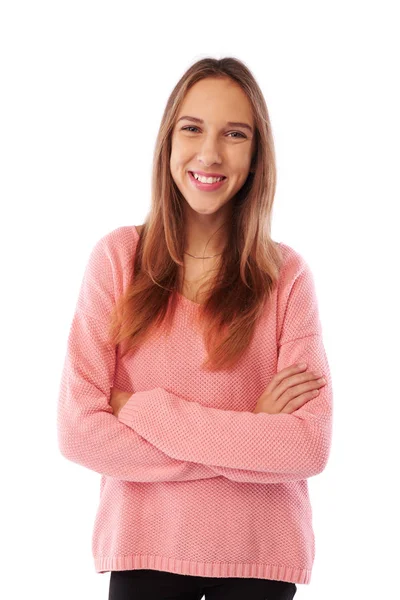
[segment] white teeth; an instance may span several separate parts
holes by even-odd
[[[209,184],[217,182],[222,180],[224,178],[222,177],[208,177],[201,176],[196,173],[193,173],[194,178],[198,180],[203,183],[207,183]]]

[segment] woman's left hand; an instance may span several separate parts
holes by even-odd
[[[126,403],[133,393],[129,392],[125,392],[117,388],[112,387],[111,390],[111,396],[109,404],[113,407],[113,414],[117,417],[121,409]]]

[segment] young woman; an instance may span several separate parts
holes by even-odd
[[[143,226],[121,226],[102,237],[94,246],[86,268],[71,327],[58,403],[58,437],[63,456],[101,474],[100,501],[93,532],[92,549],[97,573],[111,572],[109,598],[115,600],[133,598],[238,599],[247,596],[253,599],[290,600],[297,592],[296,584],[310,584],[315,548],[307,480],[324,470],[330,453],[332,421],[332,384],[324,346],[313,277],[307,262],[291,246],[271,240],[270,231],[276,180],[274,147],[268,111],[261,91],[249,69],[235,58],[204,59],[193,64],[177,83],[168,100],[158,134],[153,168],[151,209]]]

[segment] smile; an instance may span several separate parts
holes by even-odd
[[[197,189],[201,191],[205,191],[210,192],[217,190],[224,185],[225,181],[227,181],[227,177],[219,181],[214,181],[210,183],[205,183],[196,179],[191,171],[188,172],[189,179],[192,185]],[[211,178],[214,180],[217,178]]]

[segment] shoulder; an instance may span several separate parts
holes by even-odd
[[[319,319],[318,300],[314,277],[308,261],[303,254],[289,245],[281,243],[280,247],[284,258],[278,283],[277,298],[278,324],[277,328],[279,344],[321,333],[321,324]]]
[[[295,285],[298,287],[313,287],[314,283],[313,274],[308,261],[303,254],[291,246],[287,244],[280,242],[279,247],[281,251],[282,259],[278,287],[278,292],[282,296],[287,296]]]
[[[99,238],[94,245],[91,252],[92,258],[97,257],[113,264],[117,268],[124,268],[132,259],[139,236],[134,226],[131,225],[127,226],[121,226],[108,232]]]
[[[282,242],[279,242],[279,248],[281,252],[282,258],[282,275],[295,275],[304,269],[309,267],[306,258],[297,250],[291,246]]]

